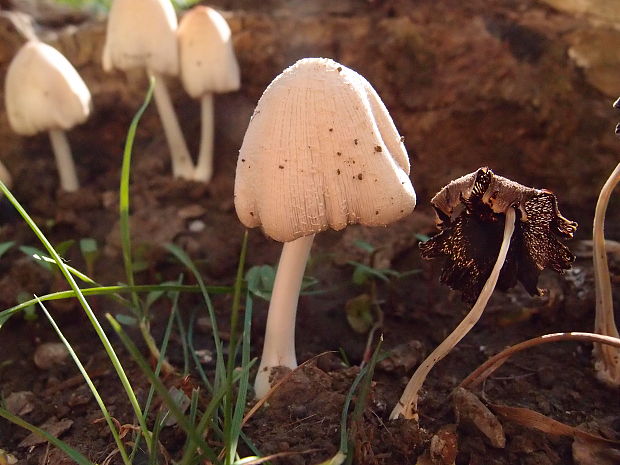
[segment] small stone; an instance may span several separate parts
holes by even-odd
[[[190,232],[200,232],[204,230],[206,226],[206,224],[201,220],[194,220],[189,223],[188,228]]]
[[[37,347],[34,356],[34,362],[37,367],[44,370],[49,370],[55,365],[62,364],[69,355],[68,351],[63,343],[43,343]]]

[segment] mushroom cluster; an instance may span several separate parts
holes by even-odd
[[[186,13],[179,27],[174,9],[170,0],[114,0],[110,11],[103,54],[103,67],[107,72],[117,68],[126,71],[142,67],[155,81],[154,96],[171,154],[173,177],[209,182],[212,175],[213,107],[212,94],[216,92],[230,92],[240,87],[240,73],[232,45],[230,29],[224,18],[212,8],[198,6]],[[202,111],[202,134],[197,168],[195,168],[165,83],[166,76],[181,77],[185,89],[192,97],[201,99]]]
[[[271,369],[281,366],[292,368],[297,366],[294,339],[296,308],[305,266],[315,234],[328,229],[341,230],[349,224],[358,223],[369,226],[384,226],[410,214],[415,206],[416,196],[409,177],[410,166],[405,146],[385,106],[374,89],[361,75],[332,60],[320,58],[307,58],[299,61],[276,77],[260,98],[245,135],[238,159],[235,183],[235,207],[240,220],[248,228],[260,226],[267,236],[284,243],[270,303],[262,357],[255,384],[256,397],[262,397],[270,390]]]

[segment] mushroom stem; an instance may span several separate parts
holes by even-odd
[[[69,143],[64,131],[60,129],[49,130],[49,137],[55,157],[57,168],[59,173],[61,188],[68,192],[73,192],[79,190],[79,183]]]
[[[496,262],[476,302],[468,314],[446,339],[427,357],[417,369],[408,383],[399,401],[391,413],[390,419],[396,419],[401,416],[407,419],[418,419],[417,410],[418,393],[428,374],[435,364],[445,357],[458,342],[470,331],[480,318],[495,287],[508,252],[512,235],[514,231],[516,214],[514,208],[510,208],[506,211],[503,238]]]
[[[262,355],[254,386],[256,398],[260,399],[265,396],[271,387],[270,379],[272,368],[281,366],[293,369],[297,367],[297,363],[295,351],[295,329],[296,311],[303,277],[310,250],[314,239],[314,235],[309,235],[284,243],[277,270],[269,307]]]
[[[593,226],[593,262],[595,278],[595,291],[596,299],[594,332],[600,334],[619,338],[619,333],[614,319],[612,291],[610,280],[610,276],[605,246],[604,229],[605,215],[612,192],[620,180],[620,164],[618,164],[613,172],[602,188],[596,205]],[[594,344],[594,366],[598,379],[613,387],[620,387],[620,350],[616,347],[599,344]]]
[[[154,96],[170,151],[171,157],[173,176],[180,178],[191,179],[194,169],[193,163],[177,118],[169,93],[165,84],[163,75],[154,71],[150,70],[148,74],[155,79]]]
[[[201,139],[199,153],[196,168],[194,172],[194,180],[209,183],[213,174],[213,145],[214,123],[213,93],[205,93],[201,99]]]

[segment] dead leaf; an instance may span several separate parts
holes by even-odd
[[[58,420],[55,418],[51,418],[39,427],[54,437],[58,437],[71,428],[73,421],[69,419]],[[46,443],[48,441],[43,437],[34,433],[33,432],[18,444],[18,448],[24,448]]]
[[[572,448],[573,459],[576,465],[617,465],[620,461],[620,450],[610,444],[596,441],[592,441],[579,436],[575,438]]]
[[[457,387],[453,393],[455,413],[458,423],[465,422],[476,427],[484,436],[493,447],[500,448],[505,448],[506,440],[502,426],[497,418],[480,400],[475,394],[461,387]]]
[[[29,391],[20,391],[18,392],[14,392],[8,395],[5,400],[6,409],[14,415],[23,416],[33,411],[34,409],[34,404],[35,396],[33,392]]]

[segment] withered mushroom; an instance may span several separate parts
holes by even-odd
[[[91,106],[91,95],[85,83],[70,62],[59,51],[44,43],[33,39],[24,44],[10,63],[5,80],[5,101],[9,122],[14,131],[20,134],[29,135],[44,131],[48,132],[54,153],[62,190],[70,192],[75,191],[80,187],[69,143],[64,132],[83,122],[90,116]]]
[[[441,281],[462,292],[462,299],[475,303],[462,322],[427,358],[416,370],[391,414],[391,418],[417,419],[418,392],[431,369],[440,360],[467,334],[479,319],[496,285],[504,291],[520,281],[531,294],[540,295],[537,283],[540,272],[547,267],[560,273],[569,268],[575,257],[559,239],[572,237],[577,225],[560,214],[555,196],[549,191],[526,187],[495,174],[486,167],[451,182],[430,200],[437,214],[440,233],[420,245],[423,259],[443,258],[445,262],[441,276]]]
[[[255,384],[256,397],[262,397],[269,391],[272,368],[283,366],[294,369],[297,365],[294,341],[296,308],[305,265],[315,234],[330,228],[340,230],[353,223],[374,226],[384,226],[408,215],[415,207],[415,192],[408,176],[410,167],[406,150],[387,110],[376,92],[364,78],[355,72],[329,59],[310,58],[299,61],[277,77],[264,92],[251,119],[238,158],[235,185],[235,207],[241,221],[247,228],[261,226],[266,235],[284,243],[269,308],[263,353]]]
[[[614,319],[613,300],[609,269],[605,244],[604,229],[605,216],[611,195],[620,180],[620,162],[601,189],[596,205],[593,226],[593,262],[595,278],[595,293],[596,297],[595,312],[595,323],[594,332],[603,335],[619,337],[618,330]],[[609,385],[615,387],[620,386],[620,350],[614,347],[600,344],[594,344],[593,356],[596,374],[599,379]],[[614,104],[614,108],[620,108],[620,98]],[[616,134],[620,135],[620,123],[616,128]]]

